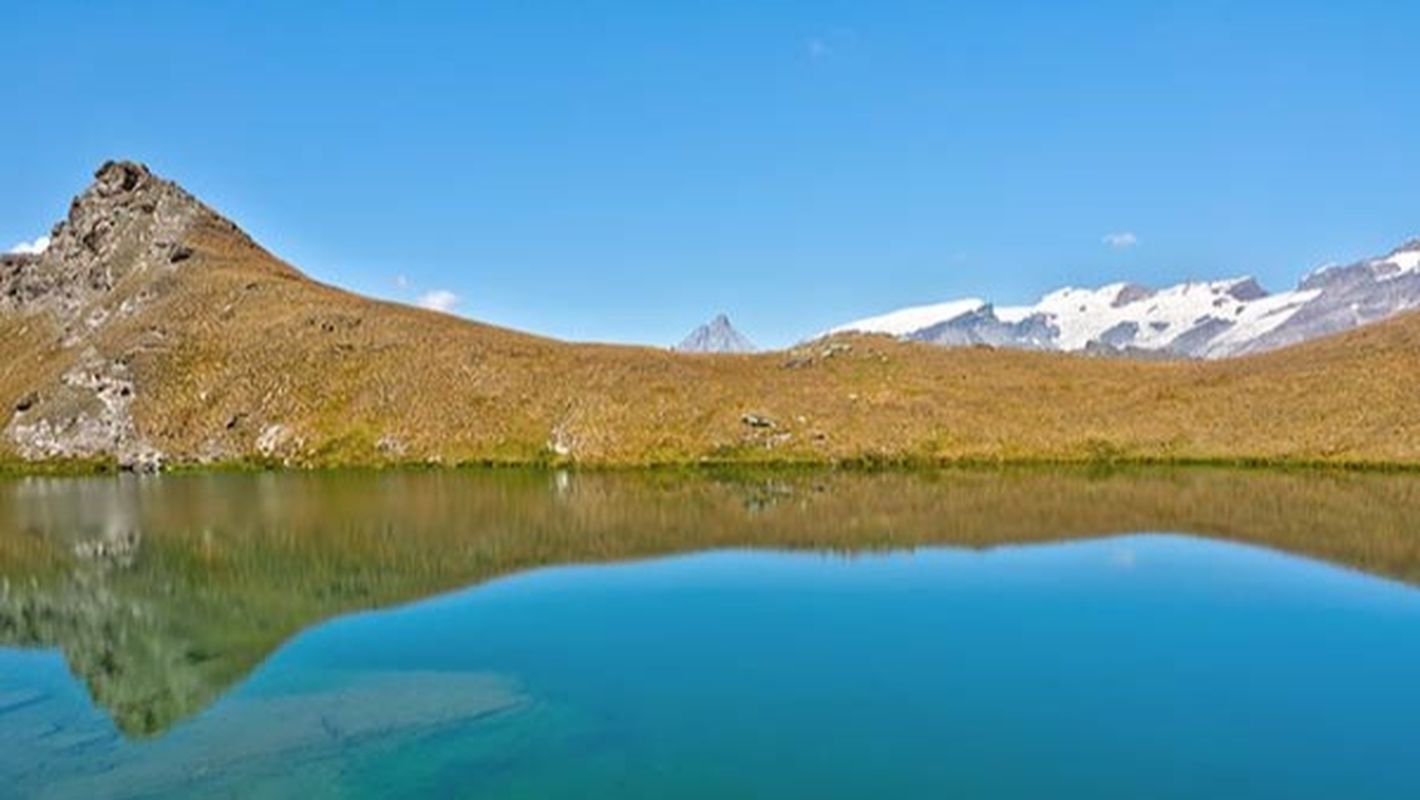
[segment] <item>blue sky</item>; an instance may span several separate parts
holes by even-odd
[[[323,281],[398,300],[442,290],[458,296],[459,314],[566,338],[667,344],[722,309],[761,344],[780,345],[857,316],[964,295],[1021,303],[1057,286],[1127,279],[1157,283],[1249,273],[1280,290],[1313,265],[1380,253],[1420,232],[1420,4],[1409,2],[1196,2],[345,3],[6,3],[0,25],[8,45],[5,124],[0,125],[0,247],[42,235],[105,157],[139,158],[230,215],[268,247]]]

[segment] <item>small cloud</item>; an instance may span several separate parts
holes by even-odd
[[[410,281],[406,275],[401,274],[396,276],[394,279],[395,286],[400,289],[407,289],[410,285]]]
[[[810,58],[815,60],[824,58],[831,54],[833,49],[828,42],[821,38],[815,37],[807,40],[805,48]]]
[[[49,236],[42,236],[31,242],[22,242],[15,245],[9,252],[15,254],[39,255],[47,250],[51,241]]]
[[[1102,238],[1102,242],[1107,246],[1116,249],[1126,249],[1138,246],[1139,242],[1138,237],[1134,232],[1127,232],[1109,233]]]
[[[451,313],[459,303],[461,298],[453,292],[446,290],[433,290],[420,296],[417,301],[417,305],[423,308],[443,313]]]

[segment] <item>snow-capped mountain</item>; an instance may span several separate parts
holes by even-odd
[[[757,349],[753,343],[733,326],[725,314],[719,314],[709,322],[696,328],[673,349],[682,352],[715,353],[744,353],[753,352]]]
[[[909,308],[840,325],[828,333],[850,332],[880,333],[950,346],[981,344],[1029,349],[1151,354],[1213,358],[1263,351],[1372,322],[1420,306],[1420,238],[1382,257],[1345,266],[1329,266],[1307,275],[1294,290],[1269,295],[1253,278],[1186,283],[1158,290],[1130,283],[1115,283],[1095,289],[1066,288],[1050,293],[1033,306],[998,307],[977,298]]]

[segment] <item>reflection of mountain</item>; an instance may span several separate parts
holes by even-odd
[[[0,483],[0,642],[60,648],[94,697],[129,735],[155,734],[204,707],[294,633],[329,616],[405,601],[537,565],[607,560],[724,547],[820,548],[841,551],[939,545],[982,547],[1140,531],[1184,532],[1262,545],[1420,584],[1420,480],[1406,475],[1165,470],[1100,473],[1035,469],[906,473],[775,472],[706,478],[679,473],[556,473],[527,471],[176,476],[153,479],[30,479]]]

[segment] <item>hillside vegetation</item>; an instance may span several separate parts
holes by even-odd
[[[28,463],[281,463],[304,466],[389,463],[574,463],[604,465],[723,462],[1208,460],[1420,465],[1420,317],[1410,315],[1280,351],[1223,361],[1154,363],[979,348],[947,349],[878,337],[846,336],[758,355],[695,355],[648,348],[561,342],[358,296],[314,282],[262,249],[229,222],[137,164],[107,164],[55,232],[53,246],[39,259],[11,259],[0,271],[0,460]]]

